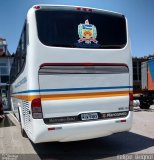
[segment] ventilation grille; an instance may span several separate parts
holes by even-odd
[[[23,107],[24,121],[26,133],[27,132],[30,134],[32,134],[32,129],[31,118],[31,114],[29,113],[30,111],[29,102],[27,101],[23,101]]]

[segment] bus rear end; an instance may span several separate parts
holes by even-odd
[[[33,121],[33,132],[32,141],[36,143],[51,141],[73,141],[89,139],[101,137],[113,134],[118,132],[127,131],[131,128],[132,118],[132,66],[129,41],[127,27],[127,22],[124,16],[120,14],[94,9],[89,8],[62,6],[40,6],[35,6],[33,10],[35,19],[36,31],[31,29],[32,25],[29,17],[29,33],[32,33],[35,38],[35,42],[30,42],[33,46],[33,53],[29,53],[29,58],[34,57],[31,61],[31,65],[35,65],[34,74],[38,79],[30,84],[36,87],[36,81],[38,84],[38,91],[35,87],[30,91],[35,93],[36,97],[34,95],[31,101],[31,106]]]

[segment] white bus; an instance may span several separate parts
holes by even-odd
[[[14,60],[11,71],[11,89],[10,87],[12,110],[21,124],[21,128],[23,135],[27,135],[33,143],[37,143],[55,141],[63,142],[90,139],[106,136],[111,134],[130,130],[132,122],[132,60],[130,48],[130,42],[128,34],[127,21],[124,15],[98,9],[84,7],[43,5],[34,5],[28,12]]]

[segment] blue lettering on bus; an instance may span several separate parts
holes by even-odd
[[[15,85],[15,89],[16,88],[22,85],[27,82],[27,78],[25,77]]]

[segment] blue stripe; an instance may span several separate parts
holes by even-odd
[[[69,88],[55,89],[48,89],[34,90],[29,90],[18,92],[12,93],[15,94],[30,93],[35,93],[50,92],[54,92],[69,91],[82,91],[97,90],[102,90],[117,89],[130,89],[134,87],[130,86],[114,86],[112,87],[97,87],[83,88]]]

